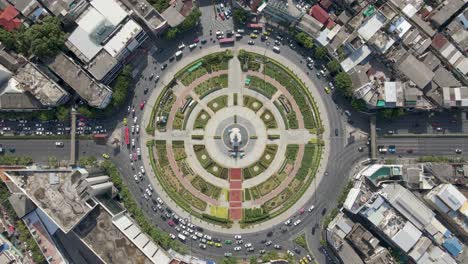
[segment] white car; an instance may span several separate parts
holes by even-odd
[[[212,237],[208,235],[204,235],[203,238],[205,238],[207,240],[212,240]]]
[[[292,221],[290,220],[292,219],[288,219],[284,224],[288,226],[290,225]]]
[[[234,239],[235,238],[237,240],[241,240],[242,238],[242,236],[240,235],[235,235]]]
[[[203,234],[199,232],[195,232],[195,235],[200,238],[204,237],[203,236]]]
[[[175,240],[173,239],[176,239],[176,236],[173,234],[169,234],[170,238],[171,236],[171,239]]]
[[[240,251],[241,249],[241,247],[234,247],[234,251]]]
[[[131,133],[134,134],[135,132],[135,127],[133,124],[131,127]]]
[[[148,184],[148,188],[152,193],[153,189],[152,186],[150,185],[152,184]]]
[[[294,257],[294,253],[289,250],[287,250],[287,254],[293,257]]]
[[[64,145],[64,143],[62,142],[55,142],[55,146],[59,147],[63,147]]]
[[[194,48],[198,46],[196,45],[198,44],[194,43],[189,45],[189,49],[193,49]]]
[[[267,241],[265,245],[268,246],[270,246],[272,243],[271,239],[270,241]]]
[[[136,125],[136,133],[139,134],[140,129],[139,125]]]
[[[244,245],[246,247],[244,248],[248,248],[252,247],[252,244],[251,243],[248,243]]]
[[[143,166],[141,166],[140,169],[142,174],[145,174],[145,171]]]
[[[186,231],[184,230],[182,231],[183,235],[188,236],[189,236],[189,233]]]
[[[136,123],[138,118],[137,117],[136,115],[133,120],[133,123]]]
[[[136,176],[138,175],[134,175],[134,179],[138,184],[139,180],[138,177]]]
[[[135,146],[135,140],[136,139],[132,138],[131,142],[132,144],[133,149]]]
[[[194,231],[194,230],[188,227],[187,230],[189,233],[193,233]]]
[[[143,195],[146,200],[149,200],[149,197],[146,193]]]
[[[139,148],[137,148],[137,155],[140,156],[141,156],[141,149]]]
[[[200,243],[199,246],[200,248],[205,249],[206,249],[206,245],[202,243]]]
[[[294,222],[294,226],[298,226],[301,222],[301,220],[299,219]]]
[[[314,209],[315,208],[313,204],[308,210],[308,212],[312,212]]]
[[[191,223],[187,223],[187,226],[193,229],[196,227]]]
[[[159,204],[163,204],[163,202],[161,198],[159,196],[156,200]]]
[[[185,44],[183,43],[177,47],[179,48],[177,49],[181,50],[185,48]]]
[[[194,240],[198,240],[198,237],[195,235],[191,235],[191,238]]]

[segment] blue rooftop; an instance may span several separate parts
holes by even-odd
[[[463,246],[457,238],[453,237],[452,238],[446,239],[443,244],[444,247],[452,256],[457,257],[461,252],[463,248]]]

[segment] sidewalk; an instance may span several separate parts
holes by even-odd
[[[275,218],[254,226],[242,230],[237,224],[230,229],[224,228],[204,221],[195,217],[191,218],[190,214],[181,208],[173,201],[169,197],[157,180],[151,168],[148,149],[145,146],[142,150],[142,161],[147,169],[147,173],[150,181],[154,187],[156,193],[160,194],[161,199],[175,212],[180,216],[184,218],[190,218],[194,224],[206,229],[228,234],[240,234],[253,232],[257,232],[269,229],[273,226],[282,223],[306,204],[313,195],[315,183],[312,183],[301,198],[291,207],[280,215]],[[147,104],[151,106],[154,105],[162,87],[172,80],[173,75],[185,66],[190,62],[212,53],[220,51],[225,49],[217,47],[210,47],[185,55],[183,60],[174,63],[162,77],[161,81],[156,88],[148,98]],[[309,88],[315,100],[320,112],[325,131],[329,132],[328,117],[324,104],[320,96],[316,87],[303,71],[299,70],[293,63],[286,58],[267,49],[265,55],[271,57],[287,67],[301,79],[302,79]],[[325,145],[322,157],[322,162],[319,167],[314,181],[320,181],[324,174],[329,158],[329,141],[327,137],[324,137]],[[243,49],[249,51],[264,54],[263,48],[236,43],[236,47],[232,48],[235,50]],[[151,113],[152,107],[145,107],[141,123],[145,128],[148,123]],[[154,138],[145,132],[140,134],[141,142],[146,142]],[[270,198],[274,195],[274,191],[267,196]],[[282,184],[286,184],[285,180]]]

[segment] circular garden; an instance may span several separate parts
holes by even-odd
[[[229,228],[233,225],[244,227],[270,219],[282,213],[295,203],[306,191],[314,178],[321,159],[323,144],[321,137],[323,130],[319,112],[313,99],[304,83],[289,69],[271,58],[241,50],[234,54],[230,49],[217,53],[211,54],[191,63],[175,74],[173,80],[158,93],[146,130],[149,137],[147,144],[152,168],[157,179],[171,199],[188,212],[206,221]]]

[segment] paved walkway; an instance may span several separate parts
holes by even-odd
[[[238,225],[234,225],[232,228],[228,229],[209,223],[197,218],[192,218],[192,222],[201,227],[219,232],[234,234],[248,233],[254,231],[259,231],[267,229],[275,225],[280,224],[304,206],[314,191],[314,185],[313,182],[305,192],[309,195],[304,195],[291,207],[280,215],[272,219],[257,225],[250,226],[249,228],[243,229]],[[284,57],[269,50],[254,46],[244,45],[236,43],[234,50],[242,49],[260,54],[264,54],[280,62],[294,72],[309,88],[320,110],[325,131],[329,131],[327,113],[317,88],[303,71],[296,67],[296,65]],[[225,50],[218,47],[210,47],[197,52],[184,55],[184,59],[172,65],[162,77],[159,84],[153,92],[148,98],[147,105],[154,105],[162,87],[171,81],[174,74],[187,65],[187,62],[194,61],[206,55]],[[183,218],[190,217],[189,213],[182,209],[173,201],[169,197],[155,177],[150,165],[148,148],[142,148],[142,159],[146,168],[149,179],[155,188],[155,192],[161,195],[161,197],[168,205],[175,212]],[[329,153],[328,147],[329,143],[328,138],[324,137],[325,145],[323,156],[323,160],[317,172],[315,181],[320,181],[322,177],[327,164]],[[142,119],[142,124],[148,124],[151,114],[152,107],[145,107]],[[146,133],[140,133],[141,141],[145,142],[153,138]]]
[[[242,196],[243,192],[242,179],[242,169],[238,168],[230,168],[229,171],[229,186],[230,184],[229,193],[229,212],[230,218],[234,221],[240,221],[242,218]]]

